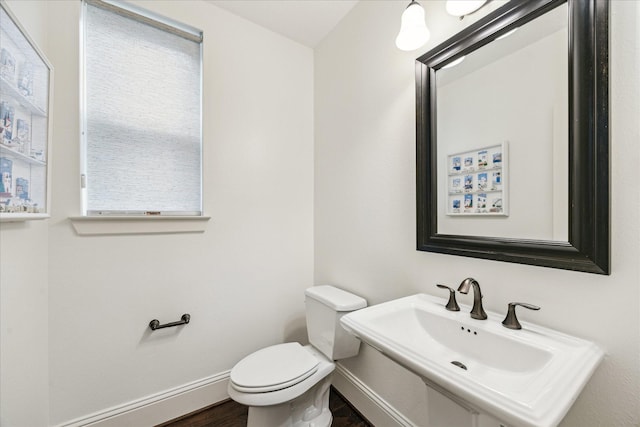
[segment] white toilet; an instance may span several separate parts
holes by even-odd
[[[236,364],[231,371],[228,392],[230,397],[237,402],[249,406],[247,427],[330,427],[332,420],[332,416],[329,407],[329,389],[331,382],[330,376],[335,366],[333,361],[358,355],[360,341],[342,328],[339,321],[343,314],[366,307],[366,301],[361,297],[331,286],[316,286],[305,290],[306,320],[310,345],[303,346],[296,342],[275,345],[257,351],[249,355]]]

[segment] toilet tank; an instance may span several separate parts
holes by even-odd
[[[340,323],[340,318],[347,313],[366,307],[366,299],[332,286],[325,285],[308,288],[305,293],[306,318],[309,342],[331,360],[338,360],[358,355],[360,341],[344,329]]]

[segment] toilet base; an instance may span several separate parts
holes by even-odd
[[[329,396],[331,381],[331,376],[328,376],[306,392],[301,396],[291,401],[276,405],[266,406],[249,406],[247,427],[331,427],[332,415],[329,408]]]

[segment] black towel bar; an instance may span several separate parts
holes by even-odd
[[[159,321],[156,319],[152,320],[149,324],[150,329],[153,330],[187,324],[190,322],[190,315],[188,314],[183,314],[180,321],[177,321],[161,325]]]

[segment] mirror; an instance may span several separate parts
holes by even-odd
[[[498,38],[468,54],[455,66],[448,65],[436,71],[438,180],[438,233],[525,239],[568,241],[567,219],[568,135],[568,64],[566,51],[568,44],[568,11],[566,3],[515,29],[513,33]]]
[[[417,173],[417,250],[427,251],[604,274],[609,274],[608,17],[608,2],[604,0],[511,0],[508,4],[493,12],[419,58],[416,63]]]

